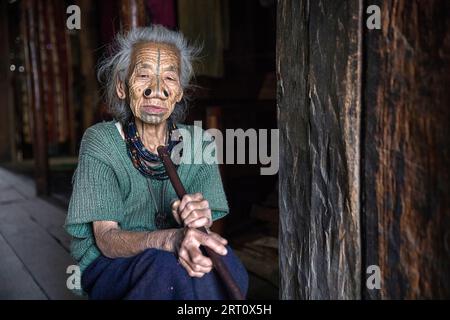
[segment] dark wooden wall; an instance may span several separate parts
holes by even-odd
[[[382,31],[365,31],[366,50],[364,82],[365,126],[365,141],[364,145],[365,161],[363,172],[365,191],[364,218],[366,257],[366,265],[380,265],[382,277],[382,290],[365,290],[366,297],[387,299],[450,298],[450,174],[450,2],[445,0],[423,1],[377,1],[382,9]]]
[[[280,169],[279,176],[280,198],[280,244],[281,298],[294,299],[351,299],[360,297],[360,267],[359,167],[360,79],[361,69],[360,63],[361,49],[360,3],[356,1],[279,1],[278,6],[277,56],[278,96],[280,139]]]
[[[36,189],[37,195],[49,195],[49,184],[48,143],[47,131],[45,118],[46,116],[46,109],[44,104],[43,89],[44,81],[41,56],[39,37],[39,21],[42,26],[42,15],[40,15],[42,8],[36,0],[29,0],[21,3],[26,21],[25,26],[27,40],[26,44],[28,48],[30,70],[29,75],[31,85],[29,89],[32,93],[32,101],[31,106],[33,117],[33,145],[34,173],[36,184]]]
[[[335,1],[303,1],[278,1],[277,59],[278,95],[278,119],[280,132],[280,240],[281,298],[293,299],[410,298],[450,298],[450,206],[448,198],[450,194],[449,170],[450,164],[450,25],[448,1],[365,1],[361,0]],[[365,9],[373,3],[381,7],[381,30],[367,30]],[[366,289],[366,268],[371,265],[379,265],[381,273],[381,290]]]
[[[0,118],[0,128],[2,128],[0,136],[0,161],[14,161],[15,159],[14,123],[13,108],[13,99],[11,89],[11,76],[10,66],[11,62],[10,55],[10,50],[8,33],[8,10],[6,1],[0,1],[0,43],[2,44],[0,50],[0,74],[2,75],[0,79],[0,92],[2,95],[2,108],[1,106],[2,115]]]

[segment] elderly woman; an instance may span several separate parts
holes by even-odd
[[[184,91],[188,86],[193,73],[191,61],[197,50],[188,44],[181,34],[157,25],[149,28],[138,28],[117,37],[112,54],[100,64],[99,79],[104,82],[107,101],[115,120],[94,125],[86,130],[81,143],[78,166],[73,178],[73,190],[65,227],[73,238],[71,248],[73,257],[78,261],[82,274],[81,283],[83,291],[92,299],[228,299],[223,286],[212,268],[212,261],[202,253],[201,246],[207,246],[222,256],[242,291],[246,293],[248,280],[246,271],[228,246],[226,240],[214,232],[202,233],[195,228],[202,227],[210,228],[213,222],[229,212],[217,164],[194,164],[193,159],[209,145],[203,141],[185,144],[178,131],[193,132],[193,127],[179,124],[185,109]],[[170,152],[186,145],[177,172],[188,193],[179,201],[155,150],[159,145],[165,145]]]

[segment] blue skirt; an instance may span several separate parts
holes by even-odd
[[[178,261],[174,253],[155,249],[148,249],[142,253],[132,257],[111,259],[101,255],[89,265],[83,273],[81,281],[83,290],[88,294],[89,299],[102,300],[134,299],[145,300],[149,299],[162,300],[223,300],[230,299],[220,279],[214,269],[200,278],[190,277],[185,269]],[[228,254],[223,259],[241,290],[246,296],[248,287],[248,275],[243,265],[228,246]]]

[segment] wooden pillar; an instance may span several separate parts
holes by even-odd
[[[97,41],[95,32],[79,32],[80,44],[80,49],[81,53],[84,58],[81,61],[81,71],[84,80],[83,89],[83,98],[82,106],[83,112],[82,131],[83,131],[93,124],[95,111],[98,107],[99,101],[98,90],[98,86],[95,73],[95,55],[94,53]],[[94,13],[94,6],[90,0],[81,0],[80,4],[82,15],[82,20],[88,30],[95,30],[95,25],[97,22]]]
[[[49,187],[48,178],[49,174],[48,165],[48,154],[46,128],[45,111],[42,101],[42,92],[43,94],[41,68],[40,68],[38,24],[37,21],[37,2],[34,0],[28,0],[23,3],[23,8],[26,12],[27,28],[29,58],[31,70],[30,76],[32,77],[32,101],[34,129],[33,144],[33,151],[35,172],[36,190],[38,195],[49,195]]]
[[[68,143],[70,154],[75,155],[77,142],[74,127],[74,120],[75,118],[72,93],[72,59],[69,35],[69,31],[66,26],[65,13],[67,7],[64,2],[54,0],[47,5],[47,9],[50,17],[50,30],[46,31],[51,33],[52,41],[57,41],[52,50],[52,56],[54,63],[54,72],[55,76],[52,84],[57,93],[56,116],[56,133],[55,137],[58,144],[64,143]],[[82,55],[83,59],[87,57]],[[83,24],[83,16],[81,20]]]
[[[66,57],[65,66],[65,75],[64,79],[65,89],[65,98],[67,105],[67,125],[69,144],[69,154],[72,156],[76,156],[78,152],[77,122],[76,118],[74,102],[75,102],[73,85],[74,86],[73,60],[72,53],[72,43],[71,38],[67,30],[63,30],[65,31],[60,33],[64,39],[65,59]],[[88,82],[88,85],[92,85],[97,90],[97,83],[94,79],[95,83]],[[59,6],[65,9],[64,3],[58,3],[58,7]],[[95,72],[90,76],[95,78]],[[82,15],[81,21],[83,21],[83,10]],[[92,70],[95,70],[95,66],[93,66]],[[83,57],[87,58],[84,54]],[[65,22],[64,18],[62,22]]]
[[[120,5],[120,10],[122,26],[122,30],[128,30],[133,28],[140,27],[145,25],[145,8],[143,0],[121,0]]]
[[[450,131],[450,15],[450,4],[447,0],[424,1],[412,1],[391,0],[387,1],[370,1],[381,8],[382,30],[365,30],[366,51],[365,92],[365,111],[364,184],[365,266],[379,265],[382,277],[381,290],[365,290],[365,297],[389,299],[450,298]]]
[[[8,3],[5,1],[0,1],[0,43],[2,44],[0,50],[0,73],[3,75],[0,79],[0,92],[2,96],[3,105],[2,108],[2,115],[0,118],[0,161],[14,161],[16,157],[14,114],[14,109],[11,88],[11,78],[10,63],[8,20]]]
[[[278,125],[280,132],[280,165],[279,178],[280,228],[279,232],[280,268],[280,299],[351,299],[360,298],[361,261],[359,200],[360,196],[359,169],[360,123],[361,27],[361,1],[298,1],[278,1],[277,33]]]

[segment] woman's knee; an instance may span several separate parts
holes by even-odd
[[[185,270],[179,262],[175,254],[171,252],[161,250],[151,249],[154,251],[148,251],[144,252],[144,260],[146,260],[147,266],[146,271],[152,273],[157,271],[159,278],[167,278],[171,279],[174,278],[178,278],[188,276],[187,272]]]

